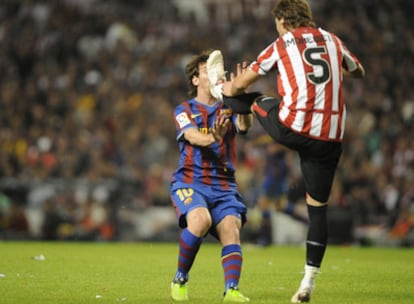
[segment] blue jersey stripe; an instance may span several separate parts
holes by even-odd
[[[235,137],[236,133],[235,122],[235,115],[221,101],[212,106],[205,105],[198,102],[194,99],[192,99],[182,103],[175,108],[174,115],[176,120],[177,138],[179,144],[180,156],[178,168],[173,175],[173,181],[177,181],[192,184],[199,184],[216,186],[225,189],[236,187],[235,175],[234,173],[236,157],[235,156]],[[200,132],[209,133],[214,124],[214,122],[219,115],[228,115],[231,121],[231,124],[226,135],[220,143],[215,143],[207,147],[201,147],[192,145],[184,139],[183,134],[186,129],[196,127]]]

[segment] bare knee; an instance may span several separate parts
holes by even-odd
[[[212,219],[208,209],[204,208],[205,207],[201,207],[193,210],[189,212],[186,219],[187,219],[187,229],[193,234],[199,237],[206,235],[210,228],[212,224]]]
[[[313,198],[308,194],[306,196],[306,203],[311,206],[317,207],[321,207],[327,205],[327,202],[321,202]]]
[[[239,217],[232,215],[227,215],[217,226],[217,231],[221,242],[223,246],[225,246],[231,244],[240,244],[240,237],[241,221]]]

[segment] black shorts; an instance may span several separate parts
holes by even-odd
[[[300,160],[301,169],[307,193],[314,199],[323,203],[328,201],[334,179],[335,173],[342,151],[342,144],[339,142],[332,142],[313,139],[297,133],[286,127],[280,122],[278,117],[280,100],[270,97],[257,100],[253,108],[257,119],[270,136],[277,142],[289,148],[298,152]]]

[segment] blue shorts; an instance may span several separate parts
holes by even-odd
[[[171,186],[171,190],[170,194],[172,203],[176,210],[179,227],[183,228],[187,227],[186,216],[190,211],[198,207],[204,207],[208,209],[211,215],[213,223],[213,229],[226,215],[233,215],[239,217],[242,221],[243,225],[246,221],[247,209],[243,202],[242,197],[236,189],[223,190],[221,189],[216,189],[210,186],[189,184],[175,182]]]

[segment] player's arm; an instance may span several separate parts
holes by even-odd
[[[261,76],[249,68],[247,62],[243,62],[238,64],[237,65],[237,69],[236,74],[231,73],[230,80],[224,83],[222,91],[225,96],[233,96],[238,95],[245,92],[248,87],[256,81]]]
[[[201,132],[196,128],[189,128],[183,132],[184,137],[190,144],[200,146],[204,146],[202,147],[208,146],[216,142],[220,142],[223,138],[228,130],[229,123],[229,119],[225,117],[218,117],[210,131],[211,132],[206,134]]]
[[[191,111],[185,107],[180,104],[175,110],[174,115],[175,113],[175,122],[177,130],[178,135],[177,136],[177,140],[184,140],[188,141],[192,145],[203,146],[208,146],[215,142],[220,140],[220,138],[215,138],[213,134],[206,132],[200,132],[200,131],[196,123],[191,119],[190,120],[191,115]]]
[[[243,74],[238,75],[232,82],[231,88],[229,96],[232,96],[240,94],[246,91],[246,89],[260,78],[260,75],[249,68],[243,72]]]
[[[342,65],[344,69],[343,70],[343,74],[344,76],[348,76],[354,78],[363,78],[365,75],[365,71],[362,65],[355,56],[350,53],[346,48],[344,45],[343,50],[344,48],[344,53]]]
[[[184,133],[183,135],[186,140],[192,145],[203,146],[203,147],[208,146],[219,140],[220,139],[216,139],[212,133],[205,134],[201,132],[195,128],[188,128]]]
[[[348,77],[357,78],[363,78],[365,75],[365,71],[363,67],[359,62],[356,69],[352,71],[348,71],[344,69],[343,70],[343,75]]]

